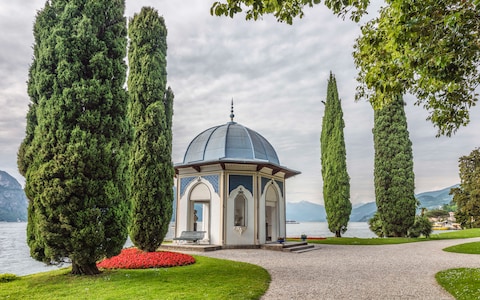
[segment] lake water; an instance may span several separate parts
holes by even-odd
[[[324,222],[301,222],[298,224],[287,224],[286,227],[287,237],[298,237],[302,234],[312,237],[331,237],[336,236],[328,230],[328,223]],[[350,222],[348,225],[348,230],[341,236],[346,237],[371,238],[376,236],[369,228],[368,223],[364,222]]]
[[[29,252],[29,248],[26,242],[26,223],[12,223],[0,222],[0,274],[5,273],[10,273],[18,275],[24,275],[48,271],[59,268],[55,266],[48,266],[31,258]],[[311,237],[329,237],[334,236],[328,229],[327,223],[323,222],[306,222],[297,224],[286,224],[287,237],[295,237],[304,234]],[[342,236],[349,237],[356,237],[367,238],[376,236],[368,229],[368,223],[349,223],[349,230]],[[172,232],[167,233],[167,237],[172,237]],[[126,246],[130,246],[131,242],[127,241]]]
[[[12,223],[0,222],[0,274],[5,273],[10,273],[18,275],[23,275],[30,274],[52,270],[58,268],[54,266],[47,266],[43,263],[35,260],[30,257],[30,251],[26,241],[26,227],[27,223]]]

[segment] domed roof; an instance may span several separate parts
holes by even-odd
[[[183,164],[199,163],[202,162],[227,160],[230,161],[247,161],[267,163],[276,165],[280,165],[278,157],[273,147],[265,138],[255,131],[237,123],[232,121],[225,124],[213,127],[206,130],[195,137],[189,145],[184,156]]]

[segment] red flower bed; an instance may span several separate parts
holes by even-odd
[[[134,269],[157,268],[171,267],[187,265],[195,263],[195,259],[190,255],[166,251],[150,252],[144,252],[136,248],[126,248],[128,249],[123,249],[119,255],[111,258],[105,259],[98,263],[97,262],[97,267],[107,269]]]

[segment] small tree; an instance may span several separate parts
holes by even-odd
[[[374,114],[374,131],[373,129],[375,154],[374,173],[375,195],[379,218],[383,227],[382,231],[386,236],[401,237],[405,236],[409,228],[413,225],[416,211],[417,200],[414,195],[414,180],[412,146],[409,136],[404,108],[404,103],[401,96],[397,96],[390,104],[387,104],[381,109],[376,110]]]
[[[457,204],[457,211],[455,215],[457,221],[461,223],[463,227],[473,228],[476,227],[480,227],[480,149],[479,147],[471,152],[469,156],[462,156],[459,160],[460,178],[461,182],[459,187],[451,189],[451,194],[453,194],[453,202]]]
[[[369,229],[379,237],[385,237],[384,228],[381,220],[380,219],[378,212],[375,212],[375,213],[372,218],[368,219]]]
[[[343,114],[337,88],[335,77],[330,72],[330,77],[328,82],[327,97],[325,104],[325,112],[322,122],[321,145],[321,154],[323,185],[323,193],[327,218],[329,229],[336,237],[340,237],[346,231],[352,207],[350,200],[350,186],[346,163],[346,153],[343,130],[345,126],[343,118]]]
[[[128,84],[130,99],[129,115],[134,128],[134,135],[129,166],[130,170],[130,191],[132,203],[132,223],[130,227],[130,235],[133,242],[137,247],[145,251],[155,251],[161,244],[167,233],[172,214],[174,169],[171,161],[172,145],[172,133],[173,93],[170,88],[166,89],[167,76],[166,72],[167,30],[164,21],[153,8],[143,7],[139,14],[135,14],[129,23],[129,31],[130,43],[128,56],[130,69]]]
[[[427,238],[429,238],[431,233],[432,233],[433,229],[432,223],[429,221],[427,216],[420,216],[416,215],[415,218],[414,224],[408,229],[408,237],[415,238],[419,237],[422,235],[426,237]]]

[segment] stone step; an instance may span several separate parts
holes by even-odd
[[[289,252],[302,253],[304,252],[313,250],[315,247],[314,245],[310,245],[306,243],[304,244],[298,245],[286,248],[283,248],[283,251]]]
[[[300,249],[298,250],[292,251],[292,253],[296,253],[298,254],[311,251],[320,249],[320,248],[313,245],[309,245],[309,247],[304,249]]]
[[[308,244],[305,242],[288,242],[286,243],[267,243],[261,246],[262,249],[278,251],[284,251],[284,249],[287,249],[298,246],[303,246]]]
[[[287,249],[295,247],[308,245],[308,243],[306,242],[293,242],[289,243],[285,243],[281,245],[283,245],[283,249]]]
[[[288,252],[297,253],[301,253],[313,250],[315,250],[315,245],[311,244],[308,244],[308,242],[290,242],[286,243],[282,243],[284,244],[276,243],[270,243],[262,245],[261,248],[266,250],[270,250]]]

